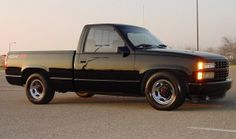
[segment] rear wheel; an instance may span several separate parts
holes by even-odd
[[[50,87],[46,78],[40,74],[36,74],[38,73],[34,74],[33,74],[27,79],[26,84],[26,94],[29,101],[35,104],[46,104],[50,102],[53,98],[55,93]]]
[[[90,92],[85,91],[81,91],[79,92],[75,92],[79,97],[88,98],[94,96],[94,94]]]
[[[147,81],[145,87],[145,94],[148,101],[150,105],[156,109],[161,110],[171,110],[176,109],[184,103],[185,99],[185,94],[186,89],[184,83],[180,81],[180,80],[170,73],[166,72],[159,72],[157,73],[152,75]]]

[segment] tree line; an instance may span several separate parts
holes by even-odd
[[[236,38],[233,39],[229,37],[223,37],[222,40],[222,45],[218,47],[209,47],[204,49],[203,47],[201,51],[205,51],[207,52],[220,54],[228,58],[231,63],[236,64]],[[193,49],[188,47],[189,48],[185,48],[189,50],[193,50]]]

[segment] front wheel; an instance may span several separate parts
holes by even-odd
[[[45,77],[40,74],[35,73],[37,74],[33,74],[27,79],[26,86],[26,94],[29,101],[35,104],[46,104],[50,102],[53,98],[55,93],[50,87],[48,83],[48,81]]]
[[[150,105],[156,109],[161,110],[172,110],[176,109],[184,103],[185,99],[185,86],[183,82],[182,82],[173,75],[171,73],[165,72],[159,72],[157,73],[152,75],[147,81],[145,87],[145,94],[148,101]]]

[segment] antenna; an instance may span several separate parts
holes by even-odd
[[[196,0],[196,19],[197,33],[197,51],[199,51],[199,12],[198,8],[199,8],[198,4],[198,0]]]
[[[144,26],[144,15],[145,9],[144,4],[143,2],[142,9],[142,26]]]

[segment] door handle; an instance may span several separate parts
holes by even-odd
[[[82,61],[79,62],[81,63],[86,63],[86,61],[84,60]]]

